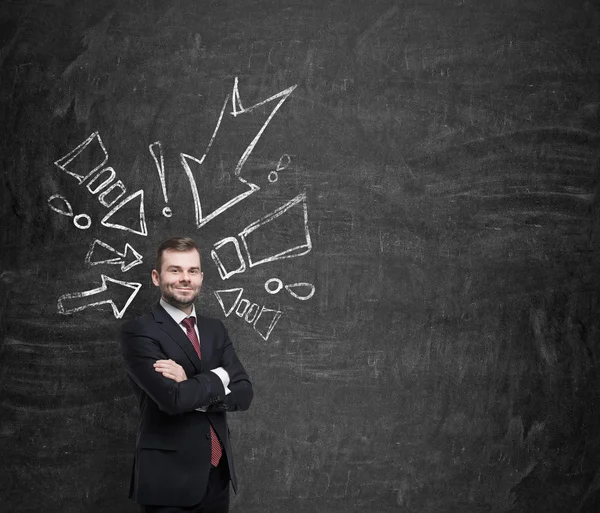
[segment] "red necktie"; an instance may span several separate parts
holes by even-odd
[[[186,333],[200,359],[201,357],[200,344],[194,326],[196,321],[195,317],[189,317],[184,319],[181,323],[186,328]],[[218,464],[222,455],[222,449],[218,438],[211,424],[210,426],[211,442],[211,464],[216,467]]]

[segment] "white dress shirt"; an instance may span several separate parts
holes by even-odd
[[[181,328],[183,332],[187,335],[185,326],[181,324],[183,320],[189,317],[195,317],[197,319],[194,305],[192,305],[192,311],[189,316],[184,312],[166,302],[162,297],[160,300],[160,304],[165,310]],[[223,384],[225,395],[232,393],[228,387],[230,378],[226,370],[222,367],[217,367],[217,368],[209,370],[218,376]],[[194,323],[194,328],[197,337],[201,344],[198,330],[197,323]],[[203,411],[203,408],[198,408],[198,410]]]

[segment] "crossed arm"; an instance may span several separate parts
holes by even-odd
[[[253,395],[252,385],[247,374],[237,356],[235,350],[224,326],[220,323],[224,336],[220,362],[221,369],[229,378],[229,384],[223,381],[218,368],[197,375],[187,376],[182,366],[166,357],[157,341],[150,335],[135,329],[135,325],[129,328],[125,327],[121,337],[121,343],[126,369],[131,379],[153,399],[161,410],[172,415],[195,410],[210,405],[206,411],[226,411],[245,410],[249,408]],[[231,393],[226,395],[227,386]]]

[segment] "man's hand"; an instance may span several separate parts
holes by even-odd
[[[177,382],[181,382],[187,380],[186,374],[183,368],[178,364],[172,360],[157,360],[154,366],[155,371],[162,373],[165,377],[173,380]]]

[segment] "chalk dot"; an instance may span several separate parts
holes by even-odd
[[[77,228],[82,230],[87,229],[91,226],[91,219],[89,215],[85,214],[79,214],[74,217],[73,222],[74,224]]]
[[[271,278],[265,282],[265,290],[270,294],[275,294],[279,292],[283,287],[283,283],[280,279],[276,278]],[[275,284],[275,288],[271,288],[273,284]]]
[[[271,171],[268,176],[268,178],[269,182],[273,183],[277,181],[278,179],[278,173],[275,171]]]
[[[162,212],[163,216],[168,218],[172,216],[172,211],[170,207],[165,207]]]

